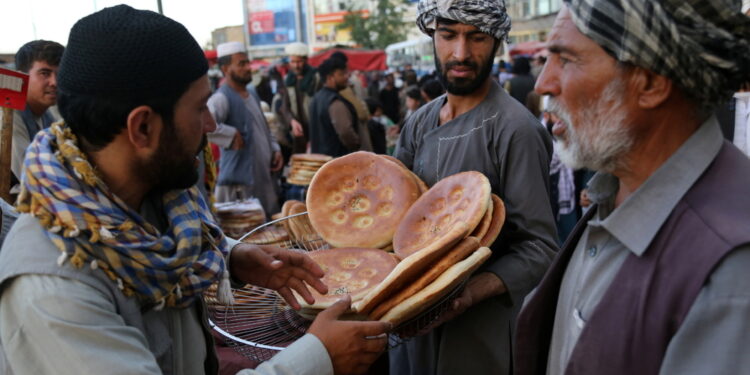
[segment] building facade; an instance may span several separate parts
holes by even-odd
[[[562,4],[562,0],[509,0],[506,5],[512,21],[512,25],[509,37],[511,45],[529,41],[545,41],[548,34],[552,27],[556,15]]]

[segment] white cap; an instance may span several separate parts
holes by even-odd
[[[296,42],[294,43],[288,44],[285,48],[286,55],[291,56],[308,56],[309,52],[308,47],[305,43]]]
[[[230,42],[222,43],[217,46],[217,57],[220,58],[238,53],[247,53],[244,43],[240,42],[232,41],[234,42]]]

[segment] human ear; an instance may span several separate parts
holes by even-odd
[[[673,84],[671,80],[664,76],[643,68],[637,67],[632,69],[630,80],[632,88],[637,99],[638,106],[643,109],[653,109],[661,105],[668,100],[673,90]]]
[[[159,137],[162,125],[160,120],[161,118],[151,107],[143,105],[135,108],[128,115],[126,126],[127,135],[130,142],[136,150],[144,149],[146,150],[158,148]]]

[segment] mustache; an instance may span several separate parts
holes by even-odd
[[[571,125],[571,118],[570,114],[557,100],[550,96],[547,106],[546,111],[558,117],[562,121],[566,124]]]
[[[445,67],[444,65],[446,71],[456,67],[465,67],[470,68],[474,70],[478,70],[478,64],[474,62],[470,61],[450,61],[445,63]]]

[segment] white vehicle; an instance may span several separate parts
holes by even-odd
[[[411,64],[413,68],[419,76],[429,73],[435,70],[433,45],[432,38],[425,36],[419,38],[396,43],[390,45],[385,48],[387,59],[386,63],[390,69],[400,69],[406,64]]]

